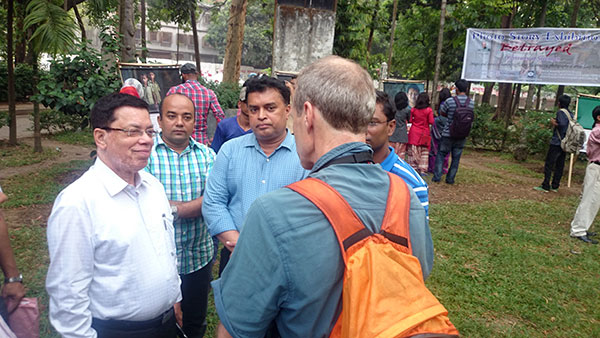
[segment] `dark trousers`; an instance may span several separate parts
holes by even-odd
[[[544,180],[542,184],[542,188],[549,190],[550,188],[554,189],[558,189],[560,185],[560,181],[562,177],[565,163],[566,154],[559,145],[550,145],[545,161],[544,170]],[[550,184],[551,178],[552,180],[551,186]]]
[[[169,315],[164,317],[164,322],[159,319],[156,324],[152,324],[146,325],[140,322],[113,320],[99,320],[93,317],[92,324],[92,328],[97,332],[98,338],[176,338],[177,334],[176,321],[175,317],[171,308]]]
[[[181,286],[182,298],[181,307],[183,314],[183,330],[189,338],[198,337],[203,337],[205,333],[207,325],[206,319],[209,288],[212,277],[212,269],[213,263],[211,262],[199,270],[188,274],[180,275],[181,281]]]
[[[222,273],[226,266],[229,260],[231,253],[226,247],[221,248],[221,252],[219,264],[219,277],[221,277]]]
[[[449,153],[451,154],[451,161],[446,178],[446,183],[453,184],[457,173],[463,149],[466,142],[466,138],[460,139],[455,139],[443,136],[440,142],[440,146],[436,158],[434,169],[434,175],[432,179],[435,182],[439,182],[441,178],[444,160]]]

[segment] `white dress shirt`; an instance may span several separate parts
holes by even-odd
[[[128,185],[98,158],[95,163],[87,172],[58,195],[48,222],[47,234],[50,257],[50,264],[46,281],[46,286],[50,299],[50,322],[63,337],[97,337],[96,332],[91,328],[92,318],[140,321],[155,318],[181,300],[180,283],[177,268],[171,210],[162,184],[148,172],[140,171],[136,176],[136,186]]]

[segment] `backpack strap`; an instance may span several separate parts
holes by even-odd
[[[390,182],[390,186],[388,194],[387,205],[381,228],[381,234],[393,242],[405,248],[407,253],[412,254],[412,248],[410,238],[409,220],[410,206],[410,194],[406,183],[399,177],[394,174],[388,172]]]
[[[347,257],[346,250],[359,241],[373,234],[370,230],[365,227],[351,207],[338,191],[325,182],[319,179],[310,177],[304,180],[296,182],[287,186],[291,190],[295,191],[305,197],[321,210],[330,223],[336,234],[345,263],[347,262]]]

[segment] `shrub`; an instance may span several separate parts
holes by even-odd
[[[42,110],[40,113],[40,129],[45,130],[50,134],[57,131],[61,132],[74,131],[81,129],[83,129],[87,126],[88,120],[87,115],[85,116],[80,115],[76,114],[66,114],[63,112],[55,110]],[[30,117],[33,119],[33,116]]]
[[[475,117],[470,135],[471,142],[476,147],[490,149],[497,151],[503,151],[511,148],[511,146],[515,144],[518,138],[514,127],[506,127],[504,120],[498,119],[494,120],[493,117],[495,108],[487,104],[483,104],[474,108]]]
[[[554,115],[543,111],[535,111],[527,111],[520,116],[516,121],[517,132],[520,137],[519,143],[526,145],[528,150],[528,153],[532,155],[543,154],[547,152],[550,139],[551,139],[553,130],[550,124],[550,119]]]
[[[7,126],[10,124],[9,121],[9,116],[8,112],[4,111],[0,111],[0,128],[4,127],[2,126]]]
[[[199,82],[206,87],[214,91],[218,99],[219,103],[223,109],[237,109],[237,104],[239,97],[240,88],[237,84],[223,83],[224,82],[219,83],[214,81],[207,80],[199,76]]]
[[[90,110],[98,99],[110,93],[116,92],[120,87],[120,82],[118,74],[114,65],[109,66],[108,62],[102,59],[102,55],[91,48],[80,44],[72,56],[62,56],[51,61],[50,70],[42,76],[38,85],[39,94],[31,98],[54,111],[44,115],[47,130],[54,128],[63,129],[68,128],[74,130],[85,127]],[[55,123],[66,123],[60,126]]]
[[[33,95],[33,83],[31,80],[33,77],[33,68],[28,64],[17,64],[14,69],[15,79],[15,85],[16,101],[21,102],[28,101],[30,96]],[[6,62],[0,62],[0,101],[8,101],[8,78]]]

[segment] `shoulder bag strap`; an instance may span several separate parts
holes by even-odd
[[[330,223],[336,234],[345,263],[347,261],[347,256],[346,252],[352,245],[373,234],[370,230],[365,227],[351,207],[338,191],[323,181],[315,178],[307,178],[307,179],[288,185],[287,188],[297,192],[306,198],[321,210]]]
[[[408,250],[407,253],[412,254],[412,248],[410,238],[409,220],[410,206],[410,194],[407,185],[401,178],[394,174],[388,172],[390,183],[386,209],[380,233],[391,241],[396,243]]]

